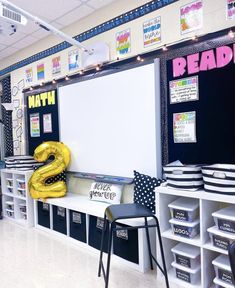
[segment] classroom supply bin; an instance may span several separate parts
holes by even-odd
[[[6,182],[8,187],[13,187],[13,178],[6,178]]]
[[[198,216],[199,214],[199,203],[198,199],[181,197],[172,202],[168,206],[170,209],[171,217],[178,220],[185,221],[193,222]]]
[[[173,264],[171,264],[175,272],[176,277],[181,280],[182,280],[191,284],[196,284],[200,282],[200,266],[194,269],[187,268],[178,264],[174,262],[171,263]]]
[[[199,220],[196,220],[192,222],[181,221],[174,219],[170,219],[169,222],[170,222],[173,234],[183,237],[190,238],[190,239],[194,238],[197,234],[199,234],[200,227]]]
[[[42,201],[37,201],[37,210],[38,224],[47,228],[50,228],[50,205],[48,203],[40,202]]]
[[[10,209],[6,209],[6,213],[8,217],[14,218],[14,210]]]
[[[14,202],[9,200],[10,201],[7,201],[5,202],[6,206],[7,209],[14,210]]]
[[[104,219],[91,215],[89,215],[89,229],[88,244],[94,248],[100,250],[101,245],[101,241],[102,231],[104,223]],[[107,253],[108,251],[108,224],[105,230],[105,231],[105,233],[103,251]]]
[[[66,208],[53,205],[52,211],[53,213],[53,230],[63,234],[67,235],[67,221]]]
[[[216,277],[218,279],[219,279],[224,282],[229,284],[234,285],[234,280],[231,269],[229,259],[227,255],[221,255],[212,261],[212,263],[214,266]]]
[[[234,288],[234,285],[229,284],[224,282],[221,280],[217,278],[214,278],[213,283],[214,281],[215,287],[213,288]]]
[[[219,230],[235,234],[235,205],[230,205],[232,206],[227,207],[213,213],[212,214],[215,224]]]
[[[229,233],[230,232],[225,232],[220,230],[215,226],[211,227],[206,230],[210,233],[209,234],[211,242],[212,245],[216,247],[224,250],[228,250],[228,246],[234,241],[235,241],[235,234]]]
[[[180,243],[171,249],[171,250],[173,254],[175,263],[188,268],[195,269],[199,267],[200,265],[200,248],[190,245],[184,243]]]
[[[73,238],[82,242],[86,243],[87,239],[86,234],[86,215],[87,214],[76,211],[70,210],[69,213],[70,222],[69,220],[70,226],[70,234],[69,236]]]
[[[167,186],[171,188],[175,188],[194,191],[201,188],[203,185],[203,181],[201,169],[201,166],[186,165],[178,166],[174,166],[168,165],[163,167],[164,172],[167,180]]]
[[[26,212],[27,207],[26,209],[26,203],[20,203],[19,206],[19,208],[22,213],[26,213],[27,211]]]
[[[226,194],[235,195],[235,165],[227,164],[213,164],[215,165],[206,166],[202,167],[202,171],[205,191],[209,192],[214,193]]]
[[[129,226],[122,224],[116,225],[116,227],[119,228],[123,227],[123,230],[117,230],[113,235],[113,253],[118,256],[129,261],[134,263],[139,264],[139,252],[138,247],[139,249],[138,240],[138,230],[127,230],[124,228]]]

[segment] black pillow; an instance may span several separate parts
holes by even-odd
[[[143,205],[151,210],[151,212],[155,214],[155,193],[154,191],[155,187],[159,186],[163,181],[154,177],[142,174],[136,171],[134,171],[134,203],[138,203]]]

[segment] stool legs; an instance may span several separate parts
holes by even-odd
[[[112,222],[109,228],[108,245],[108,252],[107,265],[105,279],[105,288],[108,288],[109,276],[110,269],[111,253],[112,245],[113,229],[114,225]]]
[[[149,232],[147,219],[145,216],[145,224],[146,236],[148,249],[149,257],[150,265],[152,271],[153,269],[153,263],[152,258],[151,245],[150,241]]]
[[[102,276],[101,275],[102,263],[103,252],[104,240],[105,232],[108,222],[105,214],[104,217],[104,222],[103,226],[104,224],[102,231],[101,244],[100,253],[99,266],[98,273],[98,277]]]
[[[159,223],[158,219],[154,216],[152,217],[155,219],[157,226],[158,240],[160,247],[161,256],[163,268],[164,274],[165,279],[166,287],[169,288],[169,283],[167,271],[165,260],[164,251],[162,241],[160,229]]]

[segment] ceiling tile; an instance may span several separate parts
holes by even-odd
[[[81,5],[81,6],[75,9],[71,12],[65,15],[64,16],[57,19],[57,22],[61,23],[61,24],[66,26],[79,20],[85,17],[95,11],[94,10],[94,9],[85,5]]]
[[[40,29],[33,33],[31,35],[39,40],[40,39],[41,39],[50,35],[51,33],[41,28]]]
[[[96,9],[98,9],[115,1],[113,0],[89,0],[88,5]]]
[[[1,43],[8,46],[9,45],[11,45],[15,43],[21,39],[26,36],[26,35],[17,31],[15,34],[11,35],[2,35],[1,33],[0,38],[0,43]]]
[[[44,17],[51,21],[54,20],[71,11],[79,5],[80,5],[80,1],[72,0],[49,0],[51,1],[45,0],[36,1],[22,0],[12,0],[12,4],[13,3],[19,7],[31,13],[35,16],[42,17]]]
[[[33,43],[38,41],[38,39],[29,35],[28,35],[12,45],[13,48],[18,48],[19,50],[32,44],[33,44]]]
[[[9,47],[5,48],[4,50],[0,51],[0,56],[2,59],[11,55],[17,52],[18,50],[17,48]]]
[[[6,49],[6,45],[0,44],[0,51],[4,49],[5,47]]]

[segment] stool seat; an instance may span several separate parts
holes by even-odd
[[[105,212],[107,219],[111,222],[115,222],[116,220],[125,219],[135,218],[148,217],[152,217],[152,212],[147,208],[141,204],[135,203],[131,203],[133,204],[117,204],[111,205],[106,208]]]

